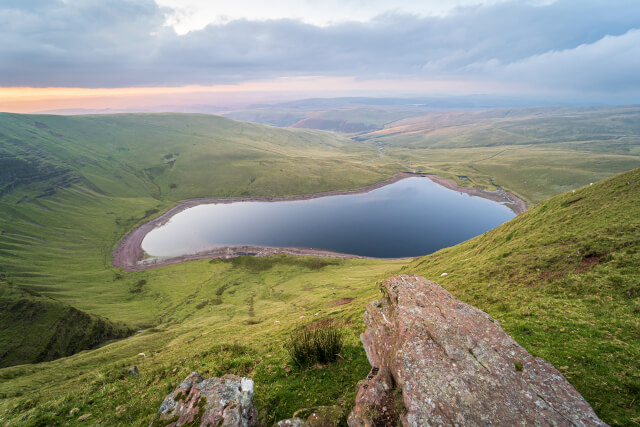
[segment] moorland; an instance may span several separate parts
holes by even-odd
[[[377,280],[402,272],[419,274],[439,282],[457,297],[491,314],[528,351],[556,365],[609,425],[631,425],[640,422],[638,361],[640,357],[640,273],[640,171],[640,129],[640,107],[555,107],[549,108],[399,114],[378,112],[367,129],[347,127],[334,131],[276,127],[215,116],[188,114],[135,114],[72,116],[0,114],[0,299],[2,314],[0,389],[0,416],[9,422],[28,425],[75,424],[80,414],[93,423],[147,425],[165,395],[192,370],[214,375],[233,373],[252,377],[256,383],[256,403],[261,418],[270,424],[304,407],[341,403],[347,412],[355,397],[355,385],[370,368],[359,340],[364,306],[378,296]],[[433,173],[464,186],[494,190],[500,187],[524,199],[531,209],[497,228],[457,246],[411,260],[373,260],[278,256],[198,260],[130,273],[112,265],[112,250],[126,234],[185,200],[206,197],[289,196],[363,188],[406,170]],[[333,364],[301,370],[291,366],[282,344],[297,326],[330,318],[341,324],[347,337],[341,359]],[[68,322],[71,307],[91,320]],[[136,363],[141,376],[130,377],[125,370]],[[351,109],[350,117],[367,116],[365,110]],[[72,342],[59,339],[60,335],[82,337]],[[87,341],[85,350],[74,344]]]

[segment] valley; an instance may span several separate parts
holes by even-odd
[[[357,134],[274,127],[206,115],[164,114],[133,114],[65,117],[61,116],[0,114],[0,272],[3,287],[15,286],[139,331],[130,337],[51,361],[0,368],[0,417],[11,422],[30,425],[75,421],[67,415],[76,407],[94,423],[146,425],[168,391],[191,371],[252,376],[256,383],[256,403],[260,417],[270,424],[302,408],[343,402],[346,412],[354,402],[356,384],[370,368],[359,340],[364,307],[380,295],[376,281],[401,273],[419,274],[441,284],[458,298],[491,314],[520,345],[556,366],[610,425],[633,425],[639,418],[637,361],[640,357],[638,322],[640,215],[640,155],[639,107],[437,113],[393,120]],[[112,265],[112,252],[123,237],[186,200],[208,198],[292,197],[332,191],[352,191],[390,179],[408,168],[433,173],[460,186],[490,191],[502,189],[524,199],[531,208],[508,222],[473,239],[428,255],[404,260],[338,259],[281,255],[195,260],[132,273]],[[296,326],[328,318],[337,320],[346,332],[346,346],[339,363],[296,372],[289,366],[282,343]],[[42,326],[24,319],[3,333],[30,335]],[[125,369],[136,364],[142,375],[129,377]]]

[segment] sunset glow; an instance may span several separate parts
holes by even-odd
[[[478,82],[469,81],[383,80],[357,80],[352,78],[304,77],[296,78],[281,78],[268,81],[259,81],[230,85],[201,86],[196,85],[173,87],[101,88],[64,88],[0,87],[0,111],[22,113],[72,109],[157,110],[173,110],[198,105],[226,108],[242,107],[252,103],[289,100],[301,97],[360,96],[373,94],[380,96],[405,92],[409,96],[416,91],[440,95],[455,93],[464,93],[474,86],[479,93],[508,93],[513,87],[508,85],[485,82],[480,89]]]
[[[312,97],[391,97],[402,98],[460,96],[528,97],[532,103],[560,103],[633,104],[640,95],[640,27],[640,7],[628,0],[588,1],[577,7],[573,0],[444,0],[388,2],[328,1],[321,4],[280,0],[265,5],[258,1],[151,0],[145,1],[83,2],[76,0],[50,0],[37,2],[11,1],[0,7],[0,111],[74,113],[83,110],[217,112],[251,105]]]

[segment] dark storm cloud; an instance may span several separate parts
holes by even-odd
[[[355,22],[319,27],[292,20],[251,21],[239,20],[180,35],[164,25],[164,12],[152,1],[105,0],[33,1],[5,1],[0,9],[0,85],[102,87],[234,83],[246,80],[301,75],[350,76],[360,78],[435,78],[510,81],[547,89],[588,90],[594,92],[621,91],[639,91],[640,2],[633,0],[588,1],[582,0],[561,0],[543,7],[516,1],[489,6],[463,7],[443,18],[390,14],[380,16],[370,22]]]

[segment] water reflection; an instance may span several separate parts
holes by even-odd
[[[412,177],[364,194],[334,196],[298,201],[263,202],[240,202],[228,204],[209,204],[196,206],[177,214],[166,224],[150,232],[142,243],[143,249],[152,256],[178,256],[217,247],[245,245],[313,248],[373,257],[399,257],[423,255],[459,243],[484,232],[514,217],[514,213],[502,204],[478,197],[474,197],[445,188],[424,177]]]

